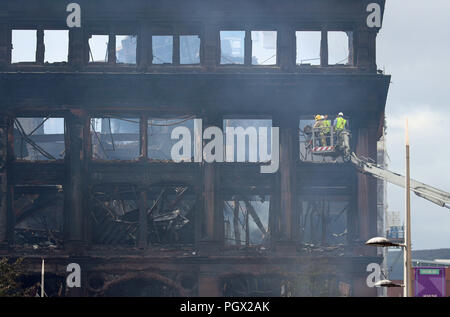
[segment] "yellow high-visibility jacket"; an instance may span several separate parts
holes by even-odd
[[[326,133],[330,133],[331,129],[330,130],[331,125],[331,121],[329,120],[323,120],[323,132]]]
[[[336,124],[335,129],[338,131],[340,131],[344,129],[346,125],[347,120],[341,117],[337,117],[336,120]]]

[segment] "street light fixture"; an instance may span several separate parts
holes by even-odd
[[[404,244],[396,243],[391,241],[386,238],[382,237],[376,237],[369,239],[365,244],[370,246],[383,247],[405,247],[405,245]]]
[[[370,246],[381,247],[401,247],[406,250],[407,249],[405,244],[393,242],[386,238],[382,237],[376,237],[369,239],[365,244]],[[377,287],[405,287],[405,285],[403,284],[397,284],[390,280],[386,279],[385,280],[381,280],[375,283],[374,286]]]
[[[402,284],[398,284],[390,280],[386,279],[385,280],[381,280],[375,283],[374,286],[377,287],[404,287],[404,285]]]

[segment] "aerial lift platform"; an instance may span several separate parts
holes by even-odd
[[[385,169],[366,158],[361,158],[351,151],[350,144],[351,132],[347,129],[337,132],[332,125],[329,133],[323,133],[322,128],[312,128],[305,133],[311,137],[307,143],[307,148],[313,155],[330,156],[335,160],[340,157],[346,162],[350,162],[362,173],[369,174],[377,178],[405,188],[405,176]],[[441,190],[415,180],[410,179],[410,189],[418,196],[428,200],[442,207],[450,208],[450,193]]]

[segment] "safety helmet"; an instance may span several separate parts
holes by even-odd
[[[315,118],[315,120],[321,120],[322,119],[321,115],[316,115]]]
[[[343,114],[344,113],[340,112],[339,111],[338,116],[343,116]]]

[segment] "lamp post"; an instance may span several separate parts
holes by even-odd
[[[381,247],[388,247],[393,246],[402,247],[404,251],[404,285],[396,284],[389,280],[382,280],[375,284],[376,286],[389,287],[404,287],[403,291],[404,297],[411,297],[412,293],[411,272],[412,268],[411,259],[411,222],[410,211],[411,207],[410,202],[410,150],[408,126],[408,120],[406,117],[405,128],[405,154],[406,162],[405,170],[406,168],[405,185],[405,243],[403,244],[395,243],[383,237],[376,237],[371,239],[366,242],[366,245],[369,245]]]
[[[405,150],[406,161],[405,194],[405,237],[404,260],[404,281],[405,285],[404,292],[404,297],[412,297],[411,272],[411,232],[410,201],[410,152],[409,141],[408,124],[408,120],[406,117],[405,128]]]

